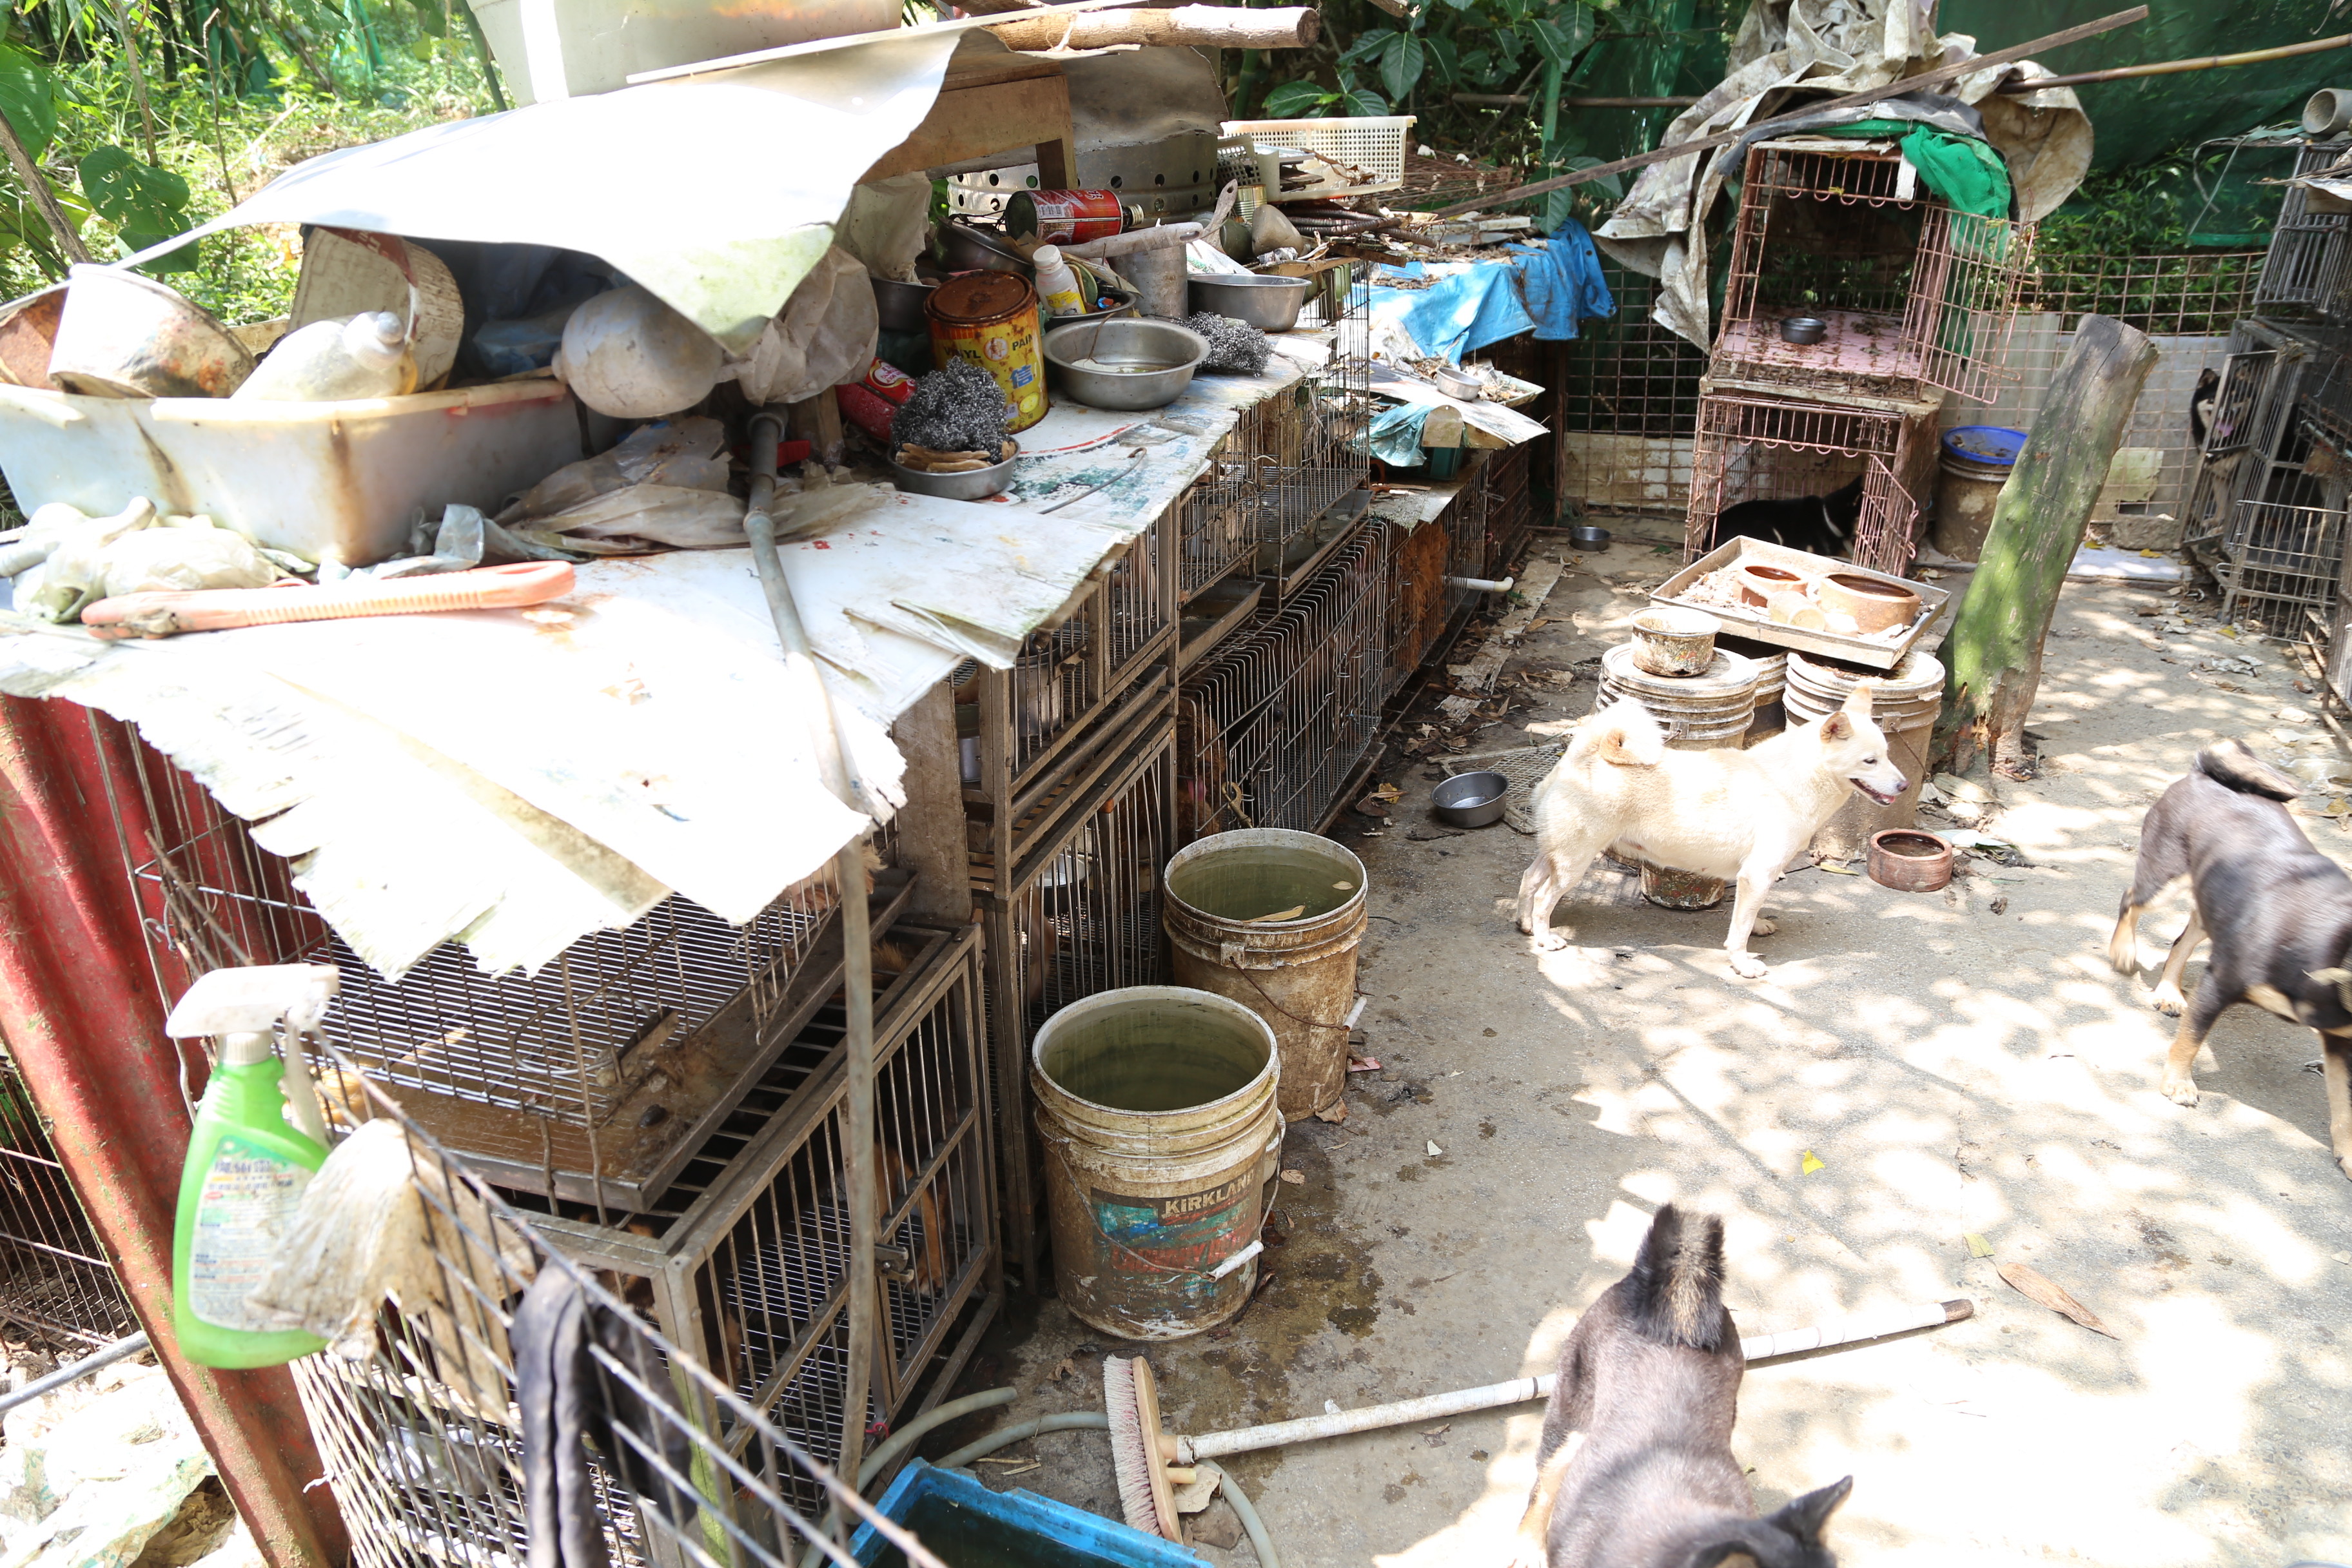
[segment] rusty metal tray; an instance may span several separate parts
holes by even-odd
[[[1731,540],[1678,571],[1651,593],[1652,603],[1700,610],[1722,621],[1727,633],[1877,669],[1891,669],[1937,626],[1951,590],[1776,544],[1742,537]],[[1693,601],[1681,596],[1693,584],[1711,574],[1748,558],[1815,578],[1834,572],[1901,585],[1919,596],[1923,609],[1901,639],[1888,641],[1794,627],[1769,621],[1760,606],[1727,606]]]

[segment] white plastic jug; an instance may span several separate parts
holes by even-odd
[[[299,329],[281,340],[232,396],[236,399],[310,402],[378,398],[405,395],[415,390],[418,373],[399,316],[388,311],[362,312],[344,321],[321,321]]]
[[[1082,313],[1087,305],[1075,274],[1055,246],[1045,245],[1037,247],[1033,257],[1037,293],[1046,314],[1058,317]]]

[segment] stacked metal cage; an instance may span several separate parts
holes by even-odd
[[[58,1346],[108,1343],[138,1329],[135,1316],[58,1157],[47,1126],[5,1047],[0,1045],[0,1320]]]
[[[1920,444],[1934,442],[1933,416],[1724,394],[1702,398],[1694,448],[1685,540],[1685,558],[1696,558],[1720,542],[1716,528],[1722,512],[1741,502],[1793,500],[1829,495],[1858,479],[1863,487],[1851,549],[1857,564],[1899,574],[1910,561],[1917,502],[1897,479]]]
[[[2352,269],[2347,269],[2347,243],[2352,243],[2352,211],[2326,195],[2316,195],[2307,187],[2290,184],[2286,188],[2256,289],[2255,303],[2258,310],[2337,316],[2352,313]],[[2298,152],[2293,178],[2352,174],[2352,140],[2337,139],[2305,143]]]
[[[812,1547],[833,1562],[851,1561],[825,1534],[829,1513],[874,1529],[914,1562],[936,1568],[937,1559],[873,1511],[796,1434],[702,1365],[692,1346],[652,1328],[612,1284],[549,1246],[523,1215],[382,1096],[365,1092],[349,1108],[354,1121],[390,1119],[401,1128],[414,1168],[413,1200],[430,1258],[411,1260],[402,1300],[380,1304],[373,1327],[291,1369],[362,1568],[411,1568],[421,1563],[508,1568],[531,1554],[533,1528],[600,1537],[605,1556],[625,1568],[793,1568]],[[522,1425],[532,1418],[516,1368],[528,1339],[516,1331],[526,1292],[549,1304],[570,1298],[583,1320],[580,1381],[562,1395],[608,1417],[593,1453],[568,1456],[584,1464],[585,1492],[558,1491],[562,1451],[525,1458]],[[328,1061],[356,1076],[356,1058]]]

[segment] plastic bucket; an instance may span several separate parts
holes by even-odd
[[[1040,311],[1035,289],[1027,279],[1003,272],[981,271],[955,277],[933,290],[923,305],[935,363],[942,365],[950,357],[963,357],[988,372],[1004,394],[1010,412],[1008,432],[1025,430],[1045,417],[1048,405],[1042,355]]]
[[[1741,744],[1750,747],[1782,731],[1787,721],[1783,700],[1789,649],[1745,638],[1719,637],[1717,646],[1755,661],[1759,670],[1751,721]]]
[[[1720,640],[1704,674],[1682,678],[1657,677],[1642,670],[1633,658],[1633,644],[1619,644],[1603,655],[1601,703],[1632,700],[1649,710],[1665,732],[1670,750],[1742,749],[1752,726],[1763,662],[1729,650]],[[1654,905],[1682,910],[1705,910],[1720,902],[1727,886],[1720,878],[1641,863],[1643,894]]]
[[[1858,794],[1847,800],[1812,840],[1815,852],[1848,861],[1865,857],[1872,835],[1882,830],[1913,826],[1936,722],[1939,715],[1947,672],[1939,660],[1923,650],[1914,649],[1891,671],[1878,672],[1796,653],[1790,655],[1785,699],[1789,724],[1811,723],[1841,708],[1857,683],[1868,679],[1874,687],[1873,718],[1887,737],[1889,756],[1906,776],[1906,789],[1895,801],[1883,807]]]
[[[1273,1033],[1255,1013],[1225,998],[1185,987],[1152,986],[1108,991],[1063,1008],[1046,1020],[1032,1040],[1030,1074],[1045,1171],[1046,1203],[1058,1294],[1072,1312],[1088,1325],[1125,1339],[1169,1340],[1201,1332],[1240,1311],[1255,1286],[1258,1240],[1277,1169],[1284,1123],[1274,1097],[1280,1062]]]
[[[2008,479],[2025,438],[2025,433],[2005,427],[1970,426],[1948,431],[1941,441],[1931,538],[1937,551],[1956,560],[1978,561],[1998,498]]]
[[[1166,866],[1163,924],[1171,942],[1175,980],[1235,1001],[1256,1014],[1273,1031],[1281,1047],[1279,1109],[1293,1120],[1312,1115],[1340,1100],[1346,1083],[1348,1019],[1354,1006],[1358,949],[1366,927],[1365,874],[1360,861],[1341,845],[1312,834],[1282,829],[1246,829],[1209,836],[1181,850]],[[1301,907],[1295,919],[1268,921],[1255,918]]]

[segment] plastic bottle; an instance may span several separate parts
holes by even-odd
[[[1033,254],[1037,294],[1045,313],[1051,317],[1083,313],[1087,306],[1075,274],[1055,245],[1040,245]]]
[[[303,327],[282,339],[232,395],[234,399],[281,401],[331,401],[396,396],[415,391],[418,374],[400,319],[390,311],[362,312],[345,321],[320,321]]]
[[[173,1264],[174,1331],[183,1352],[194,1363],[217,1368],[242,1369],[280,1364],[322,1349],[325,1342],[301,1330],[265,1330],[246,1298],[267,1279],[293,1212],[328,1150],[289,1122],[282,1065],[273,1053],[269,1035],[229,1034],[194,1121],[177,1210]]]

